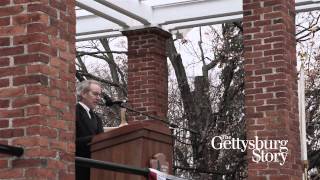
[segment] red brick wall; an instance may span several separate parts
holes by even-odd
[[[167,32],[157,28],[148,28],[144,29],[126,31],[122,33],[128,38],[128,94],[129,104],[136,110],[160,117],[165,118],[167,114],[168,102],[168,78],[167,61],[165,53],[166,39],[172,35]],[[132,115],[129,120],[143,120],[148,119],[146,116]]]
[[[75,80],[74,76],[75,70],[74,60],[75,56],[75,0],[0,0],[0,143],[23,147],[25,151],[24,155],[18,158],[7,155],[0,154],[0,179],[58,179],[63,180],[74,179],[74,128]]]
[[[288,144],[289,152],[286,163],[282,166],[277,163],[255,163],[251,161],[252,152],[248,152],[249,166],[248,164],[249,179],[252,180],[286,180],[292,179],[296,180],[301,179],[301,171],[298,116],[297,99],[297,85],[295,33],[295,0],[243,0],[244,17],[243,20],[244,30],[245,62],[245,70],[246,74],[245,79],[245,114],[247,125],[247,138],[252,140],[254,136],[267,139],[284,139],[289,140]]]

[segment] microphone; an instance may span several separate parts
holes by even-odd
[[[103,103],[107,106],[112,106],[116,104],[116,105],[120,105],[127,102],[127,100],[118,100],[114,101],[108,96],[107,95],[103,96],[103,98],[105,103]]]

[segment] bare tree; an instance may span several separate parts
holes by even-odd
[[[188,170],[192,178],[219,179],[223,177],[227,179],[236,179],[237,173],[245,166],[243,153],[214,150],[211,146],[211,140],[215,135],[228,134],[239,138],[244,136],[243,108],[243,68],[241,68],[243,60],[242,54],[243,50],[242,43],[242,30],[233,24],[223,24],[221,36],[218,43],[212,43],[216,46],[211,48],[214,53],[214,57],[207,57],[202,46],[202,31],[200,30],[200,39],[198,43],[200,52],[198,56],[202,64],[202,70],[203,76],[197,76],[194,80],[193,88],[191,88],[182,62],[181,55],[177,52],[172,39],[168,41],[168,56],[173,67],[176,76],[182,102],[182,108],[183,112],[182,117],[178,118],[183,120],[187,128],[192,130],[181,135],[179,128],[176,135],[181,148],[177,145],[175,149],[175,153],[178,158],[176,164],[177,172],[183,173]],[[208,72],[216,68],[222,73],[219,78],[220,84],[216,86],[212,86],[212,80]],[[211,27],[211,33],[216,36],[215,28]],[[171,121],[178,121],[173,119]]]
[[[77,69],[76,76],[79,81],[86,79],[93,79],[98,81],[103,84],[103,92],[105,96],[110,96],[114,99],[123,99],[127,97],[127,65],[126,63],[127,59],[125,55],[126,51],[112,51],[109,44],[111,39],[99,39],[99,41],[91,41],[89,45],[78,47],[77,52]],[[104,116],[103,120],[105,125],[110,126],[115,126],[120,123],[119,118],[119,107],[114,106],[114,107],[107,108],[101,105],[98,109],[102,116]],[[85,56],[88,56],[90,60],[98,59],[98,62],[90,62],[84,63]],[[87,67],[91,64],[99,64],[95,67],[90,67],[91,71],[89,72]],[[119,54],[115,58],[114,54]],[[118,61],[118,63],[115,62]]]

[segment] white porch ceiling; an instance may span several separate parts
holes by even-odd
[[[154,27],[158,27],[171,32],[177,31],[179,29],[183,29],[206,25],[216,24],[229,21],[238,21],[242,19],[242,0],[76,0],[77,9],[76,7],[77,22],[76,26],[77,30],[77,41],[80,41],[94,39],[101,37],[106,37],[121,36],[121,31],[126,30],[153,26]],[[320,0],[296,0],[296,8],[297,12],[316,10],[320,10]]]

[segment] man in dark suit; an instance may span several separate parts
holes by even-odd
[[[101,94],[101,87],[99,83],[95,81],[91,80],[86,80],[79,83],[77,87],[77,94],[78,102],[76,106],[76,156],[84,157],[87,158],[91,158],[90,147],[88,144],[91,142],[93,136],[103,132],[103,128],[101,119],[92,111],[96,107],[100,100]],[[76,180],[90,180],[90,168],[83,167],[79,166],[76,166]]]

